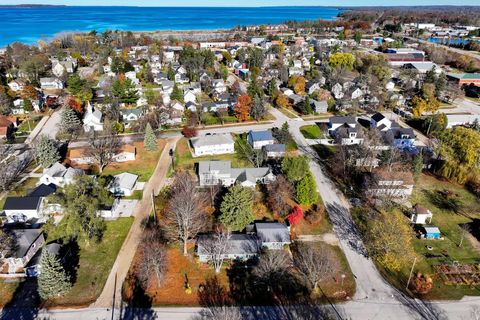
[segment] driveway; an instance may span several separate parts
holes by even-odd
[[[44,116],[38,124],[30,134],[26,140],[25,143],[34,145],[36,141],[41,135],[45,135],[51,139],[55,139],[56,135],[59,130],[59,126],[61,119],[61,108],[52,113],[50,116]]]

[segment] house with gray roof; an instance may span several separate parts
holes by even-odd
[[[235,152],[234,147],[234,141],[230,134],[212,134],[210,135],[201,136],[190,139],[190,142],[194,150],[194,156],[216,155],[221,154],[229,154]]]
[[[244,261],[255,257],[260,254],[261,243],[259,239],[256,235],[246,234],[232,234],[228,240],[226,249],[222,255],[225,260],[240,260]],[[206,263],[212,259],[211,254],[208,249],[211,245],[213,239],[213,235],[200,235],[197,240],[197,249],[196,251],[200,262]]]
[[[43,198],[38,196],[32,196],[30,197],[7,197],[7,198],[3,207],[3,210],[7,218],[8,222],[14,223],[31,221],[33,219],[39,219],[42,215],[42,208]]]
[[[125,128],[129,128],[132,123],[139,120],[143,113],[143,108],[138,107],[138,108],[121,109],[119,110],[122,117],[123,123],[125,124]]]
[[[291,244],[290,235],[290,231],[289,227],[282,223],[276,222],[261,222],[254,224],[256,233],[260,240],[263,247],[269,249],[283,249],[284,246]]]
[[[71,167],[67,168],[62,164],[57,162],[50,167],[44,170],[43,174],[39,180],[39,184],[44,184],[46,185],[53,184],[59,187],[63,187],[64,185],[72,183],[76,176],[83,175],[84,171],[81,169],[75,169]]]
[[[251,168],[231,168],[231,161],[200,161],[198,164],[198,173],[200,186],[210,186],[220,184],[227,187],[232,185],[238,183],[246,187],[255,187],[257,183],[267,184],[274,180],[275,178],[269,167]]]
[[[14,248],[0,252],[0,256],[4,256],[0,269],[0,272],[15,275],[24,275],[25,269],[24,269],[30,261],[42,247],[45,242],[45,239],[41,229],[17,229],[13,230],[5,230],[12,234],[15,242]]]
[[[123,172],[114,176],[112,180],[108,186],[109,191],[116,196],[131,196],[136,189],[137,189],[137,185],[138,175],[132,174],[127,172]]]

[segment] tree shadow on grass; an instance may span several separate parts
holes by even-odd
[[[28,278],[21,282],[15,291],[12,299],[2,310],[0,314],[0,320],[18,320],[49,319],[45,317],[39,317],[38,314],[41,307],[41,301],[38,292],[37,278]]]
[[[452,211],[456,213],[463,213],[463,202],[459,199],[457,195],[448,193],[447,191],[431,190],[423,190],[425,195],[433,205],[440,209],[448,210]]]

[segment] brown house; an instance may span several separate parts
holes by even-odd
[[[9,117],[4,116],[0,116],[0,138],[3,139],[7,139],[12,135],[14,126],[14,123],[7,118]]]

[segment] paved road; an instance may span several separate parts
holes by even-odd
[[[45,135],[54,140],[59,129],[59,125],[61,118],[61,109],[54,111],[50,116],[46,116],[42,118],[42,119],[30,134],[28,138],[26,139],[25,143],[30,144],[34,144],[37,139],[42,135]]]
[[[155,170],[151,178],[145,185],[143,192],[144,196],[137,206],[134,215],[135,219],[125,241],[122,246],[114,264],[101,294],[97,300],[91,307],[103,308],[107,308],[112,306],[113,301],[115,301],[115,306],[119,308],[121,300],[121,288],[129,269],[142,235],[142,221],[149,216],[152,211],[152,202],[150,196],[153,192],[156,196],[164,184],[170,163],[169,150],[176,145],[178,138],[174,138],[168,140],[159,159]]]

